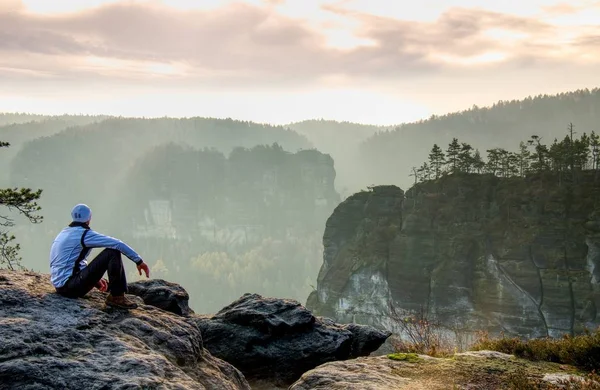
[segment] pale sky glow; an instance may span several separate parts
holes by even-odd
[[[600,86],[600,1],[588,0],[531,0],[491,2],[476,0],[318,0],[84,0],[0,0],[0,110],[52,113],[100,113],[131,116],[213,116],[281,123],[319,117],[389,125],[508,99]]]

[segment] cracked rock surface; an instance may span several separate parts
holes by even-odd
[[[79,299],[69,299],[56,294],[50,283],[48,275],[0,270],[0,389],[207,389],[224,390],[251,389],[242,373],[231,365],[211,355],[203,346],[201,333],[197,326],[181,317],[148,305],[136,298],[140,308],[128,311],[106,308],[104,304],[105,295],[96,290]]]
[[[330,319],[316,317],[297,301],[263,297],[257,294],[246,294],[239,299],[224,308],[213,316],[195,316],[189,319],[197,323],[202,332],[205,347],[214,355],[232,364],[243,372],[248,380],[267,379],[278,385],[289,385],[307,371],[327,362],[350,359],[360,356],[366,356],[380,347],[391,334],[387,331],[382,331],[369,326],[353,324],[344,325],[335,323]]]

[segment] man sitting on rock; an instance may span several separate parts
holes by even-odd
[[[86,204],[78,204],[71,210],[72,222],[58,234],[52,245],[50,253],[50,261],[51,281],[59,294],[74,298],[83,296],[95,287],[104,292],[110,290],[105,303],[110,306],[127,309],[133,309],[138,306],[124,296],[127,291],[127,283],[121,253],[136,263],[140,276],[143,269],[148,279],[149,275],[149,269],[142,259],[133,249],[123,242],[115,238],[103,235],[90,229],[91,210]],[[86,260],[92,248],[106,248],[88,264]],[[106,271],[108,274],[109,282],[101,278]]]

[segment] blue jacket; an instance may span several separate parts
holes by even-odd
[[[52,245],[50,253],[50,265],[51,281],[55,288],[64,286],[66,282],[72,275],[75,268],[75,264],[81,253],[84,249],[81,244],[82,236],[86,229],[81,226],[70,226],[63,229],[56,237]],[[137,264],[142,263],[142,258],[130,247],[122,241],[112,237],[106,236],[89,229],[86,234],[83,242],[87,248],[109,248],[117,250],[133,261]],[[79,264],[79,269],[82,270],[87,266],[87,258],[91,250],[87,249],[85,255]]]

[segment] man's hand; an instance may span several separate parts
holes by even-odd
[[[108,282],[104,279],[100,279],[95,286],[98,289],[102,292],[106,292],[108,289]]]
[[[142,261],[141,263],[137,265],[137,270],[138,268],[139,275],[142,275],[142,269],[145,273],[147,278],[149,278],[150,271],[149,270],[148,266]]]

